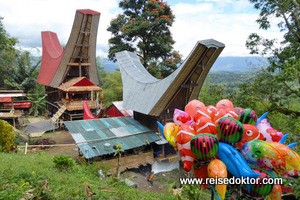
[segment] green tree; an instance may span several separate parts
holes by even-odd
[[[3,120],[0,120],[0,142],[1,150],[6,152],[11,150],[14,146],[15,145],[14,140],[15,142],[15,136],[13,127],[7,122]]]
[[[0,86],[2,87],[4,83],[4,81],[7,76],[8,75],[12,73],[11,70],[12,65],[15,58],[15,46],[17,43],[18,42],[16,38],[10,37],[7,33],[2,22],[3,18],[1,16],[0,19],[0,74],[1,72],[0,81]]]
[[[254,8],[260,10],[260,15],[257,21],[259,28],[267,30],[271,27],[271,22],[275,17],[279,22],[278,27],[284,34],[281,42],[276,39],[266,39],[253,32],[247,40],[246,45],[250,50],[252,54],[260,54],[269,58],[270,65],[261,71],[256,80],[251,87],[261,91],[263,87],[253,87],[256,86],[261,86],[259,81],[263,81],[263,85],[265,86],[265,91],[259,94],[262,96],[259,98],[268,101],[267,110],[279,112],[286,115],[291,115],[295,117],[300,117],[299,105],[300,99],[300,17],[300,8],[299,1],[295,0],[248,0],[254,4]]]
[[[175,43],[172,37],[170,30],[174,20],[174,16],[170,7],[167,3],[162,0],[121,0],[118,6],[123,10],[123,14],[119,14],[116,18],[111,21],[107,30],[111,32],[112,36],[109,40],[109,59],[115,61],[115,53],[125,50],[132,51],[136,51],[140,58],[145,68],[153,75],[160,78],[168,75],[176,69],[179,62],[181,62],[181,57],[179,53],[173,50],[172,45]]]
[[[112,72],[106,72],[106,74],[102,81],[103,81],[102,90],[103,88],[105,106],[107,106],[111,105],[113,101],[122,101],[123,97],[123,91],[121,75],[120,71],[116,71]]]
[[[16,50],[15,59],[11,67],[11,72],[13,73],[9,73],[4,81],[5,88],[10,89],[15,89],[24,90],[25,94],[31,90],[35,89],[36,85],[35,81],[37,76],[37,70],[36,70],[40,64],[40,60],[39,58],[38,62],[34,65],[31,63],[33,59],[28,51]]]

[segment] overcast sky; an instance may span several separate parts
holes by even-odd
[[[168,3],[171,7],[175,16],[175,21],[171,29],[175,42],[174,49],[179,51],[185,58],[188,55],[198,40],[210,39],[212,38],[221,42],[226,46],[221,55],[222,56],[248,56],[250,51],[245,48],[246,39],[251,32],[256,32],[268,38],[281,38],[282,34],[275,28],[266,32],[258,29],[258,25],[254,22],[258,17],[258,13],[247,0],[167,0]],[[91,9],[101,13],[97,42],[97,56],[107,57],[108,45],[108,39],[111,37],[110,32],[106,31],[111,19],[116,17],[117,14],[123,12],[119,9],[117,0],[0,0],[0,16],[4,18],[2,21],[6,30],[10,36],[18,38],[20,43],[20,47],[27,50],[31,48],[37,48],[41,50],[41,31],[51,31],[56,32],[62,45],[67,43],[73,23],[76,9]]]

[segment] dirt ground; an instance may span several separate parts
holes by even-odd
[[[69,132],[65,130],[64,130],[53,131],[55,132],[44,133],[41,137],[33,138],[32,141],[34,141],[48,138],[54,141],[55,141],[55,145],[63,145],[61,146],[56,146],[46,149],[45,151],[51,155],[60,155],[62,154],[71,156],[75,158],[78,154],[78,150],[76,146],[76,144],[74,140]],[[65,144],[67,146],[62,146]]]

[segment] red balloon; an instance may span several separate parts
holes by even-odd
[[[203,106],[205,106],[205,104],[198,100],[194,100],[190,101],[185,107],[185,110],[184,111],[190,115],[193,120],[195,115],[196,114],[197,110],[198,109]]]
[[[234,109],[234,105],[233,104],[230,100],[226,99],[224,99],[220,100],[216,105],[216,108],[219,109],[229,109],[233,110]]]

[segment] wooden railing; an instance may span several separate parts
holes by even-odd
[[[73,100],[69,101],[71,100],[62,99],[62,102],[66,107],[68,111],[79,110],[83,110],[82,102],[83,100]],[[88,105],[90,109],[95,109],[97,108],[97,104],[96,101],[88,100],[84,100],[86,101],[87,101]]]

